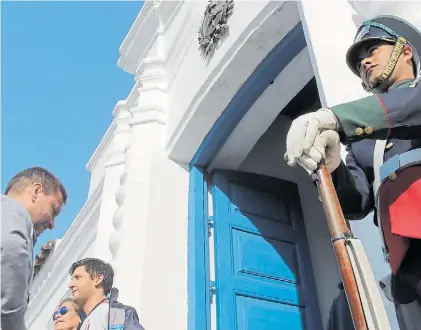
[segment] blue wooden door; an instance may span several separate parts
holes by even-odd
[[[217,330],[275,330],[322,329],[319,310],[316,298],[315,288],[300,204],[298,190],[296,184],[282,180],[253,174],[229,171],[215,171],[212,177],[215,249],[215,275],[217,322]]]

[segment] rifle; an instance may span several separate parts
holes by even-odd
[[[347,298],[355,329],[358,330],[370,330],[375,329],[384,330],[391,329],[380,295],[377,285],[360,241],[354,238],[345,220],[331,176],[323,159],[319,165],[315,178],[319,192],[319,197],[323,205],[330,232],[332,244]]]

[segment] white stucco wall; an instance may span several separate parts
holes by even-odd
[[[239,89],[254,70],[273,48],[300,21],[297,6],[295,2],[284,3],[275,1],[240,1],[235,3],[234,14],[229,18],[230,35],[217,51],[208,64],[200,55],[197,49],[197,32],[206,2],[195,2],[194,12],[197,17],[194,22],[195,26],[191,33],[191,44],[185,52],[185,56],[169,88],[169,103],[171,107],[167,137],[168,138],[166,147],[172,157],[179,160],[189,162],[208,131]]]
[[[88,198],[96,188],[103,180],[105,173],[105,166],[111,154],[111,150],[110,146],[112,145],[114,136],[113,133],[116,127],[115,123],[113,121],[105,133],[98,146],[93,153],[86,166],[87,170],[90,171],[90,181],[88,193]]]
[[[401,1],[362,1],[354,0],[349,2],[350,4],[355,11],[357,15],[353,15],[353,20],[358,24],[364,20],[371,18],[378,15],[394,15],[406,20],[410,23],[414,25],[418,30],[421,30],[421,3],[418,1],[405,0]]]
[[[186,4],[181,11],[191,17],[187,23],[178,18],[174,21],[168,34],[168,43],[172,43],[172,40],[180,38],[180,34],[175,33],[178,29],[177,24],[188,24],[191,26],[186,35],[182,36],[187,39],[188,45],[184,52],[182,60],[175,75],[170,83],[169,94],[169,103],[172,105],[168,124],[168,136],[170,140],[178,126],[185,124],[185,119],[188,119],[188,112],[194,97],[204,86],[208,87],[210,81],[214,80],[216,76],[228,63],[234,55],[235,45],[244,42],[244,36],[257,27],[259,14],[264,10],[269,1],[239,1],[235,2],[233,14],[229,19],[230,35],[222,44],[208,65],[204,59],[202,59],[198,50],[197,31],[204,16],[204,12],[205,8],[208,3],[204,1],[195,1]]]

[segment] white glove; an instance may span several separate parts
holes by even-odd
[[[324,158],[328,169],[329,173],[333,172],[341,163],[341,159],[340,150],[341,152],[340,139],[339,135],[336,131],[330,130],[326,130],[317,135],[313,145],[310,149],[308,153],[304,153],[298,160],[298,164],[306,170],[310,175],[316,170],[318,165],[320,161]]]
[[[285,160],[287,161],[288,165],[292,167],[296,165],[298,160],[304,152],[308,153],[313,145],[316,137],[322,130],[337,130],[338,126],[337,119],[331,110],[323,108],[318,111],[306,114],[299,117],[293,121],[291,126],[287,135]]]

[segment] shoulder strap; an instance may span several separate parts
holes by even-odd
[[[375,146],[373,158],[373,166],[374,174],[373,191],[375,200],[377,203],[377,193],[380,186],[380,168],[383,164],[384,155],[384,151],[386,146],[387,140],[377,140]],[[421,72],[420,75],[408,86],[411,87],[416,87],[419,83],[421,79]]]
[[[388,140],[377,140],[375,146],[373,156],[373,166],[374,176],[373,189],[374,199],[376,207],[378,206],[379,202],[378,191],[380,187],[381,182],[380,181],[380,168],[383,164],[384,160],[384,153],[387,141]],[[385,261],[388,262],[389,260],[388,256],[388,252],[384,237],[379,209],[377,207],[377,223],[382,244],[382,248],[384,256]]]
[[[374,174],[373,191],[375,200],[377,201],[377,193],[380,186],[380,168],[383,164],[384,156],[384,151],[386,146],[387,140],[377,140],[375,146],[373,156],[373,168]]]

